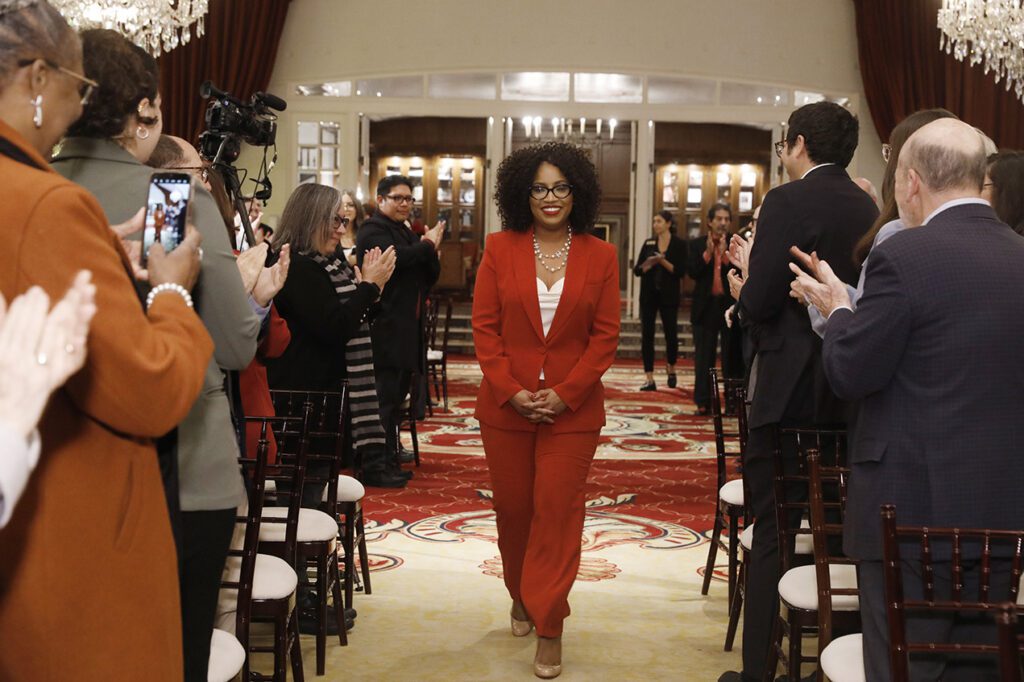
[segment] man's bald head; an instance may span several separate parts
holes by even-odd
[[[180,148],[184,162],[181,166],[194,168],[203,166],[202,158],[197,150],[194,146],[184,139],[179,137],[168,135],[169,140],[173,142]]]
[[[980,192],[985,179],[987,156],[984,141],[979,133],[971,126],[958,120],[945,118],[934,121],[922,127],[910,136],[900,152],[898,165],[903,171],[913,170],[931,193],[940,194],[956,190]]]

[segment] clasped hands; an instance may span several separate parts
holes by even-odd
[[[513,396],[510,401],[514,409],[531,423],[538,424],[554,424],[554,418],[566,411],[567,406],[561,399],[554,390],[545,388],[533,392],[523,389]]]
[[[849,293],[844,282],[837,277],[827,262],[818,258],[816,251],[809,254],[792,245],[790,252],[803,267],[791,262],[789,267],[796,277],[791,284],[791,296],[806,305],[812,305],[827,319],[837,307],[851,307]]]

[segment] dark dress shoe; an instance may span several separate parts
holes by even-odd
[[[299,633],[306,635],[316,635],[318,631],[318,626],[316,618],[313,615],[300,612],[299,617]],[[325,625],[325,634],[328,636],[337,636],[339,632],[336,618],[332,609],[328,609]],[[350,631],[354,626],[354,620],[349,618],[346,612],[345,619],[345,625],[346,631]]]
[[[759,678],[751,677],[735,671],[727,671],[718,678],[718,682],[759,682]],[[780,678],[776,678],[777,682]]]
[[[403,448],[399,450],[398,457],[398,461],[403,464],[412,463],[415,461],[415,456],[413,452]]]
[[[677,388],[677,375],[674,373],[672,373],[667,375],[667,384],[669,388]]]
[[[699,405],[696,410],[695,414],[698,416],[705,416],[709,415],[709,406]]]
[[[408,479],[404,476],[395,474],[390,471],[385,470],[383,471],[364,471],[361,480],[364,486],[386,488],[403,488],[407,485]]]
[[[640,387],[639,391],[656,391],[656,385],[654,381],[649,381]]]

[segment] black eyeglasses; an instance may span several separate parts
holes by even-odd
[[[337,215],[333,216],[333,222],[336,229],[340,227],[347,227],[350,222],[349,218]]]
[[[45,58],[26,58],[17,62],[19,68],[23,68],[31,65],[38,61],[43,61],[47,66],[75,79],[79,82],[78,93],[79,91],[81,106],[86,106],[90,100],[95,89],[99,87],[99,83],[83,75],[59,65]]]
[[[572,186],[568,184],[559,184],[549,188],[542,185],[535,184],[530,187],[530,196],[538,201],[546,199],[549,194],[553,194],[556,198],[561,199],[567,198],[572,194],[573,190]]]
[[[774,143],[774,149],[777,157],[781,158],[786,143],[783,139]]]
[[[197,175],[205,184],[208,180],[210,169],[206,166],[186,166],[184,167],[174,167],[171,169],[186,171]]]
[[[398,204],[407,204],[411,205],[415,203],[415,198],[411,195],[386,195],[385,198],[393,201]]]

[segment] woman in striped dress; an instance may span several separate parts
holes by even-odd
[[[275,305],[291,331],[291,343],[280,357],[267,363],[270,388],[300,390],[338,390],[342,379],[348,381],[355,447],[362,461],[362,481],[365,485],[381,487],[404,487],[408,478],[387,471],[385,436],[380,422],[374,382],[373,361],[367,314],[394,271],[395,257],[393,249],[368,251],[361,270],[350,266],[337,248],[350,220],[344,214],[341,192],[327,185],[305,184],[298,187],[289,198],[279,222],[274,245],[278,249],[289,243],[292,256],[288,282],[275,299]],[[320,499],[320,491],[303,491],[315,507]]]

